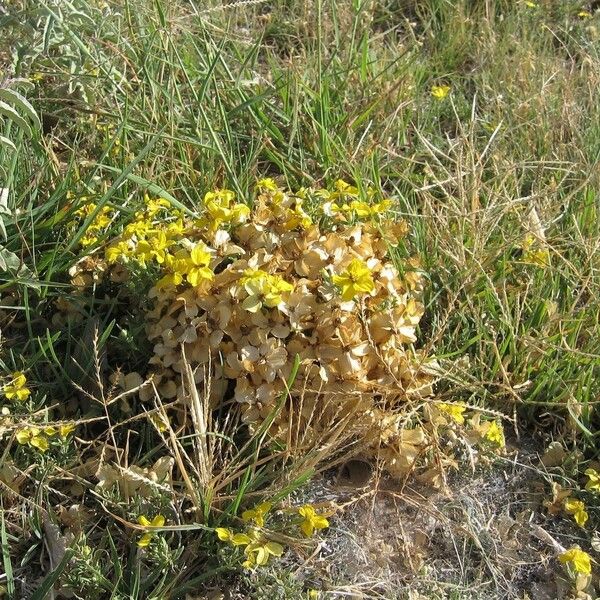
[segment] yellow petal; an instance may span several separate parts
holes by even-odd
[[[31,438],[31,434],[29,430],[27,429],[22,429],[16,433],[16,438],[19,444],[24,445],[28,444]]]
[[[152,538],[152,534],[150,533],[145,533],[140,539],[137,543],[137,544],[140,548],[144,548],[147,547],[150,543]]]
[[[59,436],[64,439],[65,438],[72,432],[75,430],[76,426],[75,424],[63,424],[59,426]]]
[[[233,538],[233,533],[230,529],[218,527],[219,528],[215,528],[215,532],[220,540],[223,541],[229,541]]]
[[[48,441],[46,437],[42,435],[34,435],[30,441],[30,445],[38,449],[43,453],[47,451],[49,447]]]
[[[156,527],[160,527],[164,526],[165,522],[165,518],[164,516],[159,514],[154,517],[151,523],[152,526]]]

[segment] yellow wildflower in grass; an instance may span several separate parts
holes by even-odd
[[[267,191],[277,191],[279,188],[277,184],[274,179],[270,178],[264,178],[257,181],[256,186],[257,189],[262,192]]]
[[[591,575],[591,558],[589,554],[577,547],[573,547],[559,555],[559,561],[563,564],[570,565],[576,573],[586,575]]]
[[[6,398],[10,400],[15,400],[24,401],[29,397],[31,393],[29,389],[26,385],[27,381],[26,377],[23,372],[17,371],[12,373],[12,378],[10,382],[4,385],[3,392]]]
[[[374,290],[375,286],[370,270],[364,261],[357,259],[353,259],[345,270],[338,275],[333,275],[332,280],[334,284],[341,288],[342,294],[342,299],[345,301],[353,300],[357,294],[370,293]]]
[[[466,410],[466,407],[461,405],[455,404],[447,404],[438,404],[437,407],[440,411],[445,413],[449,415],[456,423],[460,424],[464,424],[465,420],[463,414]]]
[[[272,507],[272,503],[265,502],[260,504],[253,509],[247,510],[242,513],[242,520],[245,522],[252,521],[259,527],[264,527],[265,517],[268,512]]]
[[[308,504],[298,509],[298,513],[303,519],[300,524],[300,529],[306,537],[312,537],[315,530],[320,530],[329,527],[329,521],[323,516],[318,514],[312,506]]]
[[[284,550],[283,546],[281,544],[267,540],[255,532],[252,532],[252,541],[248,544],[244,550],[246,557],[246,561],[242,564],[246,568],[253,568],[256,566],[263,566],[267,564],[270,556],[274,556],[278,557],[282,555]]]
[[[170,202],[163,198],[151,199],[146,194],[144,198],[145,206],[145,213],[151,218],[164,209],[170,208],[171,206]]]
[[[528,7],[531,8],[537,8],[538,6],[536,3],[530,0],[525,0],[524,4]]]
[[[589,468],[585,471],[585,475],[589,478],[585,486],[585,490],[600,492],[600,475],[594,468]]]
[[[62,439],[66,439],[70,433],[71,433],[76,429],[76,425],[71,423],[66,423],[68,424],[63,424],[59,425],[58,431],[59,435]]]
[[[98,234],[110,224],[113,214],[112,209],[104,205],[97,213],[88,225],[86,230],[79,241],[81,246],[86,247],[95,244],[99,241]],[[91,216],[98,208],[95,203],[87,203],[75,211],[75,216],[83,220]]]
[[[298,200],[293,208],[288,210],[287,219],[284,224],[284,228],[289,231],[298,228],[306,229],[313,224],[313,220],[303,209],[301,200]]]
[[[586,508],[584,502],[573,498],[567,498],[564,503],[564,508],[567,513],[573,516],[575,521],[580,527],[584,527],[588,519],[588,514],[585,509]]]
[[[593,15],[588,11],[584,10],[583,10],[579,12],[578,13],[578,17],[582,18],[583,19],[592,18]]]
[[[126,259],[132,255],[133,251],[128,242],[126,241],[119,241],[115,243],[110,245],[105,251],[105,259],[109,264],[114,263],[122,259]]]
[[[446,98],[449,94],[451,90],[451,87],[447,85],[434,85],[431,89],[431,95],[438,100],[442,100]]]
[[[138,517],[138,523],[145,527],[160,527],[164,526],[165,521],[165,517],[159,514],[157,515],[150,521],[146,516],[142,515]],[[147,547],[150,543],[154,535],[152,532],[145,532],[137,543],[137,545],[141,548]]]
[[[252,538],[244,533],[234,533],[231,529],[218,527],[219,528],[215,528],[215,532],[220,540],[231,544],[235,546],[247,545],[252,542]]]
[[[49,444],[47,438],[42,430],[36,427],[29,427],[19,430],[16,434],[16,438],[19,444],[34,447],[43,453],[47,451],[49,447]]]
[[[331,193],[333,197],[345,197],[343,196],[358,197],[359,191],[357,187],[350,184],[339,178],[334,184],[335,192]]]
[[[209,267],[210,262],[212,257],[206,245],[200,242],[191,251],[187,264],[186,280],[194,287],[205,281],[212,281],[214,278],[214,273]]]
[[[156,284],[156,289],[166,289],[178,286],[183,283],[184,277],[187,273],[189,269],[190,255],[184,250],[180,250],[173,255],[169,254],[165,254],[165,261],[164,266],[169,272],[162,277]]]
[[[496,420],[490,423],[485,434],[485,438],[489,441],[501,447],[504,447],[505,443],[503,428]]]
[[[164,231],[160,230],[154,233],[146,239],[142,239],[138,242],[136,247],[132,254],[144,267],[149,262],[153,260],[160,265],[164,263],[166,259],[167,250],[172,243],[167,237]]]
[[[182,237],[185,233],[186,227],[182,218],[178,218],[177,220],[170,223],[166,226],[165,231],[166,236],[170,239],[178,239]]]
[[[530,234],[528,234],[524,239],[522,243],[523,256],[523,260],[528,263],[541,267],[549,266],[550,262],[550,255],[548,249],[538,241],[536,237]]]
[[[204,197],[204,202],[206,210],[210,218],[208,224],[210,230],[215,231],[223,224],[229,224],[234,225],[242,223],[246,220],[250,213],[249,207],[241,203],[234,203],[235,195],[233,191],[224,189],[207,192]]]
[[[293,285],[285,281],[281,276],[273,275],[259,269],[246,269],[239,281],[249,296],[242,302],[242,307],[249,312],[256,312],[260,310],[263,305],[269,308],[274,308],[283,302],[284,295],[293,291]]]
[[[246,559],[243,563],[243,567],[251,569],[257,566],[262,566],[266,564],[271,556],[281,556],[284,549],[282,545],[264,538],[257,530],[253,530],[248,533],[236,533],[228,528],[217,527],[214,531],[220,540],[229,543],[234,546],[245,546],[244,551]],[[255,519],[254,515],[247,520]],[[264,507],[263,504],[258,506]]]
[[[150,234],[153,230],[153,226],[151,222],[147,219],[143,218],[139,218],[132,222],[127,225],[124,229],[124,237],[130,238],[135,236],[138,240],[143,238]]]

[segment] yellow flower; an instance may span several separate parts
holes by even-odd
[[[562,553],[559,557],[560,562],[564,564],[570,564],[576,573],[587,575],[591,575],[591,558],[589,554],[576,547],[573,547]]]
[[[301,530],[306,537],[312,537],[315,530],[320,530],[329,527],[329,521],[323,516],[318,514],[311,505],[306,505],[298,509],[299,515],[303,517],[300,527]]]
[[[442,100],[446,98],[449,94],[451,90],[451,87],[446,85],[438,86],[440,85],[434,85],[431,89],[431,95],[438,100]]]
[[[300,227],[303,229],[309,228],[313,222],[311,217],[302,209],[301,203],[299,200],[293,209],[289,209],[287,216],[287,220],[284,224],[284,228],[289,231]]]
[[[235,533],[230,529],[217,527],[219,528],[215,528],[215,532],[220,540],[223,541],[228,542],[235,546],[246,545],[252,543],[252,538],[244,533]]]
[[[539,243],[536,237],[530,234],[528,234],[524,239],[522,243],[523,255],[523,260],[528,263],[543,267],[549,266],[550,262],[550,255],[548,249]]]
[[[68,424],[61,424],[58,429],[59,436],[63,439],[67,438],[69,434],[73,432],[76,428],[75,424],[70,423]]]
[[[3,387],[3,392],[6,398],[10,400],[17,399],[15,400],[24,401],[29,397],[31,392],[26,386],[26,377],[22,371],[17,371],[12,374],[12,380]]]
[[[139,241],[134,252],[135,256],[140,263],[144,265],[153,259],[159,264],[163,264],[166,259],[167,249],[172,243],[167,237],[164,231],[160,230],[147,239],[143,239]]]
[[[242,514],[242,519],[244,522],[253,521],[259,527],[264,527],[265,516],[268,511],[272,508],[272,503],[265,502],[260,504],[253,509],[244,511]]]
[[[127,225],[124,230],[124,236],[128,238],[135,236],[136,238],[140,239],[148,235],[152,230],[152,224],[148,219],[140,218],[132,222]]]
[[[80,239],[79,242],[81,246],[86,247],[93,245],[97,243],[99,238],[92,232],[88,229]]]
[[[209,228],[214,231],[218,229],[222,223],[237,224],[244,222],[250,213],[249,207],[240,203],[231,205],[235,198],[234,192],[227,190],[217,190],[212,192],[208,192],[204,198],[205,207],[211,219],[209,223]]]
[[[188,262],[188,269],[186,275],[187,281],[193,286],[197,286],[204,281],[210,281],[214,279],[214,273],[208,266],[210,263],[211,255],[206,246],[200,241],[192,250]]]
[[[276,191],[279,189],[274,179],[270,178],[264,178],[259,180],[258,180],[256,184],[256,188],[260,191]]]
[[[456,423],[460,424],[464,424],[465,420],[463,414],[466,410],[465,406],[454,404],[438,404],[437,407],[439,410],[449,415]]]
[[[525,5],[530,8],[537,8],[538,5],[534,2],[530,0],[525,0]]]
[[[159,514],[160,515],[156,515],[151,522],[146,516],[142,515],[138,517],[138,523],[145,527],[160,527],[164,526],[165,521],[165,517]],[[137,544],[141,548],[147,547],[150,543],[152,539],[154,534],[150,532],[143,534]]]
[[[592,14],[588,11],[582,10],[584,11],[580,11],[578,14],[579,17],[584,19],[587,18],[592,18]]]
[[[371,216],[371,207],[368,203],[361,201],[352,201],[348,207],[349,211],[355,212],[358,217],[363,218]]]
[[[338,179],[334,184],[335,190],[331,195],[331,196],[336,198],[342,196],[349,196],[354,197],[358,196],[359,192],[358,188],[349,184],[342,179]]]
[[[281,277],[277,275],[272,275],[259,269],[246,269],[239,281],[249,296],[242,302],[242,307],[250,312],[257,312],[262,308],[263,304],[269,308],[275,307],[283,302],[283,295],[293,291],[293,285],[287,282]]]
[[[29,427],[20,430],[16,434],[16,438],[19,444],[32,446],[43,453],[47,451],[49,447],[48,441],[43,432],[38,427]]]
[[[149,218],[153,217],[164,208],[169,208],[171,205],[169,201],[163,198],[154,199],[150,199],[146,194],[144,198],[146,206],[145,211]]]
[[[247,559],[242,565],[247,568],[252,568],[255,566],[265,566],[271,556],[282,556],[284,548],[281,544],[264,539],[255,533],[251,542],[244,549]]]
[[[342,300],[347,301],[352,300],[358,294],[365,293],[369,293],[374,290],[375,286],[370,270],[366,264],[361,259],[353,259],[348,266],[346,270],[339,275],[334,275],[332,278],[333,283],[342,288]]]
[[[167,416],[159,413],[152,413],[149,417],[150,420],[159,432],[163,432],[167,430],[169,425],[169,421]]]
[[[183,219],[180,218],[175,221],[168,224],[165,231],[166,234],[169,239],[176,239],[180,238],[184,235],[186,228]]]
[[[501,425],[499,425],[497,421],[492,421],[489,425],[485,434],[485,438],[491,442],[503,448],[505,444],[503,429]]]
[[[127,258],[132,254],[132,250],[129,245],[127,241],[120,241],[111,245],[106,249],[105,254],[105,258],[108,263],[113,263],[123,258]]]
[[[575,521],[580,527],[584,527],[588,519],[588,514],[585,509],[585,505],[583,501],[571,498],[567,498],[564,503],[564,508],[567,513],[573,516]]]
[[[590,468],[585,471],[585,475],[588,477],[588,481],[586,484],[585,489],[587,490],[600,492],[600,475],[594,468]]]

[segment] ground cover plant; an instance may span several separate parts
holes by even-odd
[[[597,440],[600,357],[600,236],[598,191],[600,182],[600,8],[595,1],[423,0],[248,0],[232,3],[150,0],[10,0],[0,5],[0,496],[0,598],[16,599],[383,598],[594,598],[598,593],[600,466]]]

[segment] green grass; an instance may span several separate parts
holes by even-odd
[[[166,197],[190,214],[200,214],[205,192],[226,186],[251,203],[256,179],[272,175],[290,188],[327,186],[341,177],[363,188],[371,184],[394,199],[394,214],[410,223],[409,239],[399,254],[419,256],[428,277],[425,316],[420,325],[419,344],[438,359],[444,370],[435,397],[504,413],[510,438],[533,439],[540,447],[555,439],[580,452],[581,467],[598,457],[596,406],[600,391],[600,170],[600,16],[580,17],[586,2],[540,1],[537,8],[513,1],[386,0],[353,2],[280,0],[239,2],[229,8],[216,2],[11,0],[0,12],[3,89],[21,90],[41,118],[41,128],[18,98],[1,96],[18,113],[1,113],[0,185],[7,190],[0,205],[0,275],[1,375],[23,369],[34,392],[34,412],[48,420],[79,419],[78,448],[67,445],[48,461],[17,446],[10,416],[0,420],[0,470],[3,585],[8,599],[37,597],[59,564],[61,582],[85,598],[178,598],[219,581],[241,581],[235,557],[225,553],[209,528],[224,523],[257,498],[291,495],[330,459],[318,449],[292,462],[284,451],[267,450],[262,435],[251,437],[232,454],[220,443],[205,452],[224,470],[201,490],[183,477],[171,493],[152,496],[155,506],[97,495],[94,461],[105,444],[125,444],[124,423],[148,409],[132,399],[128,412],[107,404],[114,395],[108,376],[115,371],[143,371],[151,352],[143,321],[145,278],[122,285],[93,284],[84,295],[72,285],[69,273],[87,253],[78,243],[96,214],[77,222],[74,211],[89,202],[118,211],[107,237],[117,234],[143,204],[145,192]],[[69,566],[53,551],[50,531],[61,510],[80,503],[92,514],[70,543],[80,549]],[[145,558],[138,553],[131,526],[123,527],[114,514],[132,524],[140,510],[167,511],[172,526]],[[157,459],[154,430],[139,419],[139,435],[129,441],[124,464],[149,466]],[[304,597],[288,573],[275,571],[245,580],[241,592],[261,599],[260,590],[290,587],[289,598]],[[529,234],[549,253],[548,265],[528,262],[522,245]],[[217,440],[240,435],[238,422],[210,432]],[[450,84],[452,93],[441,102],[431,96],[431,85]],[[19,469],[19,495],[8,491],[14,465]],[[71,312],[56,306],[68,299]]]

